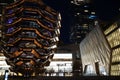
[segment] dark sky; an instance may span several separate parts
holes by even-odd
[[[70,28],[72,21],[73,23],[72,19],[73,21],[73,16],[71,16],[71,10],[72,12],[70,5],[70,0],[43,0],[44,3],[56,10],[60,12],[62,17],[61,26],[62,24],[60,39],[65,43],[69,43]],[[120,13],[118,10],[120,6],[120,0],[93,0],[95,9],[96,9],[96,15],[97,15],[99,19],[106,21],[110,21]],[[11,0],[0,0],[0,2],[3,1],[13,1]]]
[[[61,21],[61,26],[62,24],[61,31],[60,40],[61,40],[65,43],[69,43],[69,37],[70,33],[69,35],[70,31],[70,27],[71,19],[70,6],[70,0],[43,0],[44,2],[45,3],[54,9],[61,13],[62,20]]]
[[[60,39],[65,43],[69,43],[69,39],[70,27],[71,24],[69,23],[72,23],[72,19],[70,7],[70,0],[43,0],[44,2],[45,3],[54,9],[60,12],[62,17],[61,25],[62,23],[61,34]],[[120,0],[94,0],[94,6],[96,10],[96,15],[97,15],[99,19],[106,21],[110,21],[120,13],[118,9],[119,9],[120,5]]]
[[[94,0],[95,5],[94,3],[94,5],[96,9],[97,17],[98,15],[100,19],[105,21],[109,21],[113,19],[115,17],[120,13],[119,11],[120,5],[120,0]]]

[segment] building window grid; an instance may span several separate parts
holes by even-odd
[[[120,60],[120,55],[114,55],[112,59],[112,63],[115,62],[119,62]]]
[[[105,30],[104,34],[107,35],[109,36],[107,36],[106,37],[109,43],[111,48],[112,48],[112,56],[111,69],[110,75],[115,76],[119,76],[120,74],[120,63],[119,65],[120,59],[120,47],[116,47],[120,45],[120,36],[119,38],[120,34],[120,27],[119,29],[118,27],[118,25],[119,24],[115,23],[114,24],[110,26],[107,30]],[[116,31],[115,29],[117,28],[118,28]],[[111,34],[108,33],[113,32]],[[114,32],[111,31],[115,30]],[[108,34],[109,34],[110,35],[108,35]],[[114,48],[116,49],[113,49]],[[114,63],[114,64],[113,65],[113,63]]]
[[[117,23],[114,23],[114,24],[110,26],[107,30],[105,30],[104,34],[107,35],[108,34],[116,28],[118,27]]]
[[[111,48],[115,47],[116,46],[120,45],[120,39],[119,35],[120,37],[120,32],[118,28],[117,30],[108,36],[107,35],[107,39],[110,44]]]
[[[119,55],[120,53],[120,48],[115,49],[113,51],[113,55],[112,53],[113,57],[115,55]]]

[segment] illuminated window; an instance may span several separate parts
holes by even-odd
[[[91,12],[91,14],[95,14],[95,12]]]
[[[88,28],[88,24],[83,24],[84,29],[85,28]]]
[[[120,32],[118,28],[117,30],[108,36],[107,37],[109,43],[112,48],[118,45],[120,45],[120,37],[117,36],[120,36]]]
[[[80,15],[80,13],[77,13],[77,15]]]
[[[112,53],[112,55],[120,55],[120,48],[116,48],[118,49],[114,49]]]
[[[79,1],[84,1],[82,0],[76,0]]]
[[[84,10],[84,12],[90,12],[88,10]]]
[[[112,62],[111,62],[112,64],[111,64],[111,74],[112,76],[119,76],[120,75],[120,64],[119,63],[120,62],[120,48],[117,46],[120,45],[120,37],[119,37],[120,36],[120,28],[117,29],[116,28],[118,27],[117,23],[115,23],[109,27],[107,30],[106,29],[104,33],[105,33],[105,35],[108,35],[107,38],[108,41],[111,47],[111,48],[116,48],[112,50]],[[115,30],[114,32],[111,31]],[[116,29],[116,30],[115,30]],[[110,33],[111,32],[111,33]],[[108,34],[109,34],[109,35]]]
[[[60,72],[58,73],[62,72],[61,73],[65,72],[70,73],[72,72],[72,53],[57,53],[55,54],[54,55],[52,62],[51,60],[50,66],[46,67],[45,67],[48,72],[51,70],[54,70],[54,72]],[[56,74],[52,75],[54,76],[58,75]],[[63,76],[64,75],[59,75],[59,76]],[[70,74],[68,76],[72,76]],[[68,75],[65,75],[66,76]]]
[[[71,3],[74,3],[72,0]]]
[[[116,28],[117,26],[118,28],[117,23],[115,23],[112,25],[104,32],[105,34],[106,35]]]
[[[120,74],[120,65],[112,65],[111,68],[111,75],[114,76],[119,76]]]
[[[13,19],[9,18],[11,19],[8,19],[7,23],[10,24],[13,22]]]

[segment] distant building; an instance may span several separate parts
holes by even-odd
[[[87,33],[91,31],[93,29],[94,25],[94,20],[97,18],[96,15],[95,9],[92,4],[92,0],[71,0],[72,13],[73,11],[72,16],[74,17],[73,22],[71,27],[71,31],[70,34],[71,32],[70,38],[71,42],[75,42],[79,43],[83,40]]]
[[[73,56],[74,56],[73,59],[73,72],[77,73],[80,73],[81,76],[83,73],[82,67],[81,56],[79,53],[80,53],[79,47],[78,45],[86,36],[94,27],[94,22],[96,18],[96,15],[95,10],[92,4],[92,1],[90,0],[71,0],[71,8],[72,16],[71,16],[73,19],[71,25],[70,39],[71,43],[75,44],[76,45],[76,49],[77,49]],[[80,74],[76,74],[78,75]]]
[[[15,72],[19,75],[27,76],[34,75],[39,75],[40,72],[41,74],[45,71],[44,67],[47,66],[49,66],[51,60],[54,54],[55,49],[57,48],[57,44],[59,40],[60,30],[60,26],[61,28],[60,22],[61,18],[59,13],[54,10],[46,5],[40,0],[19,0],[15,2],[6,6],[4,9],[4,25],[2,29],[3,29],[4,37],[1,39],[6,43],[4,44],[3,45],[4,50],[4,54],[7,58],[6,60],[7,64],[11,66],[10,69],[11,71]]]

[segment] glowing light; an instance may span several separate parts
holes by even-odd
[[[9,18],[11,19],[8,19],[7,23],[11,24],[13,21],[13,19]]]
[[[95,12],[91,12],[91,14],[95,14]]]
[[[6,71],[5,76],[5,80],[8,80],[8,75],[9,75],[8,71]]]
[[[86,4],[84,7],[88,7]]]
[[[74,3],[72,0],[71,3]]]
[[[60,34],[60,30],[58,28],[55,32],[57,35]]]
[[[118,29],[119,31],[120,33],[120,28]]]
[[[58,34],[60,34],[60,30],[58,28],[57,30]]]
[[[90,12],[88,10],[84,10],[84,12]]]
[[[55,37],[56,41],[59,41],[59,38],[57,37]]]
[[[80,13],[77,13],[77,15],[80,15]]]
[[[47,49],[52,49],[57,48],[57,45],[54,45],[50,47]]]
[[[57,54],[54,54],[53,60],[54,59],[72,59],[72,53],[60,54],[61,53]]]
[[[90,14],[89,19],[95,19],[97,17],[95,15],[91,15]]]

